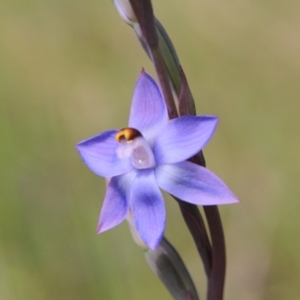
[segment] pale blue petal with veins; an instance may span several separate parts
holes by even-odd
[[[158,246],[164,233],[166,217],[163,199],[160,188],[184,201],[198,205],[215,205],[235,203],[239,201],[222,180],[209,170],[187,161],[185,161],[200,151],[208,142],[216,129],[218,118],[213,116],[185,116],[172,120],[168,120],[166,107],[158,86],[155,82],[146,72],[142,71],[137,81],[134,91],[128,127],[120,131],[116,130],[111,130],[76,144],[78,151],[86,165],[97,175],[110,178],[98,225],[98,233],[111,229],[121,223],[125,218],[128,212],[132,214],[133,224],[140,237],[150,249],[154,249]]]

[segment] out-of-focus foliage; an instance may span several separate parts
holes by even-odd
[[[142,66],[154,75],[153,69],[130,28],[121,21],[111,1],[88,1],[2,0],[0,14],[0,268],[0,300],[132,299],[170,299],[169,295],[147,265],[141,251],[133,242],[126,224],[99,236],[95,234],[98,215],[105,189],[104,181],[93,174],[85,167],[74,148],[75,143],[107,129],[126,126],[134,83]],[[228,261],[226,299],[239,300],[299,300],[300,260],[299,218],[300,204],[299,114],[300,110],[300,2],[295,0],[281,1],[167,1],[154,1],[155,12],[172,38],[196,99],[198,114],[214,114],[220,117],[219,128],[211,143],[204,151],[208,166],[228,183],[241,200],[241,204],[221,207],[227,240]],[[205,287],[202,266],[188,232],[185,228],[177,206],[169,197],[167,201],[168,220],[166,235],[182,255],[203,296]]]

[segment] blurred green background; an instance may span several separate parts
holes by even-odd
[[[131,30],[119,17],[111,1],[29,0],[2,0],[0,12],[0,253],[0,300],[109,299],[172,299],[146,264],[142,251],[135,245],[125,223],[99,236],[95,232],[105,188],[104,180],[88,171],[73,147],[79,141],[108,129],[126,126],[134,83],[142,67],[154,75],[153,69]],[[300,106],[300,2],[296,0],[248,1],[190,1],[155,0],[154,5],[156,15],[165,26],[173,41],[195,97],[199,114],[214,114],[220,117],[219,127],[213,139],[204,151],[208,167],[224,179],[241,200],[241,204],[220,207],[227,240],[228,261],[226,291],[226,299],[237,300],[299,299],[300,289],[300,199],[299,118]],[[167,199],[167,224],[166,235],[181,254],[193,277],[201,295],[205,295],[205,280],[201,263],[177,206],[171,199]]]

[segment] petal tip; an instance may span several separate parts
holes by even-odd
[[[140,82],[138,81],[142,79],[146,81],[147,81],[152,84],[153,84],[153,82],[156,87],[157,85],[155,81],[149,73],[147,72],[146,71],[144,68],[142,68],[137,81]]]
[[[211,122],[211,126],[213,127],[213,130],[215,130],[219,122],[219,117],[211,115],[212,116],[206,116],[206,120],[209,122]]]
[[[106,224],[102,222],[100,223],[99,223],[96,230],[96,234],[100,234],[106,231],[107,231],[112,228],[116,226],[117,225],[113,226],[105,225]]]
[[[218,197],[220,198],[218,199],[213,200],[208,204],[205,203],[200,205],[206,206],[217,205],[228,205],[235,204],[240,202],[240,200],[233,195],[231,195],[227,197],[226,196],[222,197]]]
[[[98,226],[97,224],[96,234],[100,234],[105,231],[105,229],[103,225],[103,221],[102,223],[100,218],[99,217]]]
[[[78,142],[80,143],[75,144],[75,147],[79,152],[82,146],[82,142]]]
[[[225,200],[222,200],[220,204],[235,204],[240,202],[240,201],[235,195],[235,193],[234,195],[228,187],[228,195],[227,200],[225,196],[224,199]]]
[[[100,234],[104,231],[102,225],[103,224],[99,224],[96,230],[96,234]]]
[[[164,232],[163,232],[158,236],[160,237],[152,237],[151,239],[147,240],[142,238],[143,242],[152,250],[156,250],[159,246],[163,237]]]
[[[234,197],[235,198],[232,198],[231,202],[228,204],[233,204],[240,203],[240,200],[238,198]]]
[[[159,246],[161,242],[163,236],[163,232],[160,237],[148,245],[151,250],[156,250]]]

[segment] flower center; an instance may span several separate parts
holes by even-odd
[[[115,139],[121,144],[117,151],[119,158],[125,158],[129,159],[133,166],[138,169],[145,169],[154,167],[156,164],[154,156],[152,150],[147,142],[139,131],[133,128],[123,128],[116,134]]]

